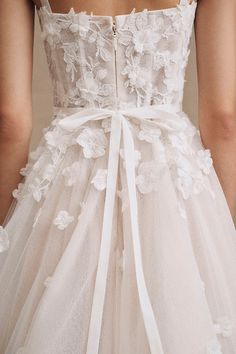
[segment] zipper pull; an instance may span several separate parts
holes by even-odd
[[[116,25],[114,21],[113,22],[112,26],[113,34],[113,41],[115,52],[117,49],[117,42],[116,29]]]

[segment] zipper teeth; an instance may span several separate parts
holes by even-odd
[[[116,35],[116,24],[114,20],[112,24],[113,34]]]
[[[116,36],[117,30],[115,21],[114,20],[112,24],[114,47],[115,63],[115,69],[114,67],[115,73],[115,89],[116,103],[116,107],[118,102],[117,85],[118,87],[117,82],[117,38]]]

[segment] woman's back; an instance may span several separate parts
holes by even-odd
[[[64,13],[68,12],[72,6],[76,12],[81,11],[85,11],[89,13],[93,12],[96,15],[110,15],[112,16],[126,14],[131,12],[134,7],[138,13],[139,12],[146,8],[149,10],[154,10],[168,8],[176,6],[178,4],[178,0],[138,0],[125,1],[127,0],[113,1],[108,0],[100,1],[92,0],[86,1],[82,1],[70,0],[65,2],[64,0],[51,0],[50,3],[53,12]],[[35,3],[38,8],[41,6],[40,0],[36,0]],[[190,2],[193,0],[189,0]]]

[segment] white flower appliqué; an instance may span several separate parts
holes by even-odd
[[[104,130],[100,128],[91,128],[87,127],[83,129],[83,130],[76,139],[77,143],[83,147],[83,152],[85,157],[88,158],[96,158],[104,155],[107,144],[107,139],[105,135]]]
[[[232,335],[233,325],[233,321],[228,318],[229,317],[223,316],[218,318],[217,319],[215,322],[215,327],[216,333],[221,335],[224,337],[229,337]]]
[[[12,195],[15,199],[19,199],[21,195],[21,191],[22,192],[24,187],[24,183],[19,183],[16,189],[13,190]]]
[[[202,149],[197,152],[197,162],[199,166],[205,174],[209,174],[211,168],[213,164],[213,159],[212,161],[210,150],[208,149]]]
[[[134,166],[137,167],[139,163],[139,162],[141,159],[141,152],[138,150],[134,150],[134,157],[133,155],[134,162]],[[120,155],[123,160],[124,160],[123,163],[124,169],[126,165],[125,164],[125,158],[124,149],[120,149]]]
[[[40,202],[41,199],[43,195],[41,187],[41,180],[39,178],[35,178],[34,182],[29,184],[28,189],[28,190],[32,195],[35,200],[35,201]]]
[[[223,354],[221,348],[221,346],[218,340],[216,339],[214,339],[210,341],[207,345],[207,354]]]
[[[154,143],[160,140],[161,132],[161,131],[159,128],[151,126],[151,125],[145,122],[144,122],[140,124],[140,130],[138,134],[138,138],[141,140],[144,140],[150,143]]]
[[[105,189],[106,188],[107,178],[107,169],[98,169],[96,173],[96,174],[91,181],[91,182],[97,190],[101,191]]]
[[[63,169],[62,174],[65,178],[65,185],[67,186],[71,186],[75,184],[79,176],[80,172],[81,166],[79,162],[74,162],[72,165]]]
[[[82,39],[85,39],[88,31],[89,31],[90,28],[89,17],[85,12],[81,12],[77,14],[75,12],[73,8],[72,8],[68,14],[68,17],[70,17],[71,21],[70,25],[69,23],[69,28],[72,33],[78,33]]]
[[[155,49],[155,45],[159,40],[161,36],[158,33],[154,32],[152,27],[150,26],[151,27],[144,28],[134,32],[133,37],[134,49],[137,53],[150,52],[154,51]]]
[[[4,252],[4,251],[8,250],[9,246],[9,237],[7,232],[2,225],[1,227],[0,225],[0,253]]]
[[[69,215],[69,213],[67,211],[63,210],[61,210],[56,217],[53,222],[57,227],[59,230],[63,230],[66,229],[69,224],[74,221],[74,216]]]
[[[162,163],[161,165],[159,161],[152,160],[152,161],[143,162],[139,164],[138,170],[138,174],[136,178],[136,183],[138,188],[141,193],[145,194],[153,191],[157,191],[159,187],[159,184],[161,176],[163,172],[163,165]]]

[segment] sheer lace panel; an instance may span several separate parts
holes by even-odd
[[[72,9],[66,14],[51,13],[49,2],[44,0],[44,6],[38,11],[51,75],[54,89],[54,102],[55,106],[74,107],[95,107],[106,108],[138,106],[153,104],[182,104],[185,70],[189,54],[189,43],[196,6],[196,2],[189,4],[188,0],[181,0],[179,5],[175,8],[160,10],[136,12],[134,10],[128,15],[112,16],[99,16],[89,15],[84,12],[77,13]]]

